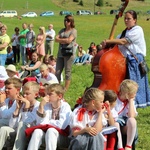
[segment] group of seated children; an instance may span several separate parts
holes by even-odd
[[[26,82],[23,86],[20,78],[13,77],[8,79],[4,82],[5,86],[5,90],[1,91],[0,92],[0,150],[4,147],[9,147],[14,150],[38,150],[42,146],[46,147],[47,150],[55,150],[62,147],[67,148],[70,150],[105,150],[114,150],[116,144],[118,150],[131,150],[136,133],[136,122],[135,118],[137,113],[134,103],[134,100],[138,87],[137,83],[131,80],[126,79],[121,83],[118,95],[114,92],[110,90],[106,91],[102,91],[97,88],[88,88],[84,93],[80,103],[72,112],[69,104],[64,99],[64,87],[58,83],[50,84],[45,87],[45,95],[38,100],[40,87],[38,83],[34,81]],[[123,147],[122,140],[122,134],[126,134],[126,145]],[[106,130],[110,126],[114,126],[113,130]],[[107,134],[107,143],[105,148],[105,142],[106,138],[105,134]]]
[[[87,51],[86,53],[84,49],[83,51],[83,47],[80,45],[78,45],[77,54],[77,55],[74,60],[73,63],[73,64],[80,65],[88,64],[92,63],[94,56],[101,50],[101,46],[99,45],[95,46],[97,45],[93,42],[91,42],[90,46]]]

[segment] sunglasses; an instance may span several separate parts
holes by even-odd
[[[66,22],[70,22],[70,20],[68,19],[63,20]]]

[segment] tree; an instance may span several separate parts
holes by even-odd
[[[79,2],[79,0],[73,0],[73,2]]]
[[[103,0],[98,0],[96,5],[99,6],[103,6]]]
[[[84,1],[80,0],[79,5],[83,6],[83,2]]]

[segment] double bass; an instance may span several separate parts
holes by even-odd
[[[126,59],[120,51],[117,44],[115,46],[108,48],[103,49],[98,52],[95,56],[92,63],[92,69],[91,69],[94,74],[94,80],[92,85],[90,86],[92,87],[96,87],[102,90],[108,90],[110,89],[115,91],[116,92],[117,92],[120,84],[125,78],[126,74]],[[113,39],[115,30],[116,28],[119,17],[122,17],[124,11],[128,4],[129,0],[122,0],[123,3],[122,4],[115,17],[112,28],[110,34],[109,39]]]

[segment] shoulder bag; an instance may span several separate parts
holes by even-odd
[[[143,61],[139,62],[137,57],[131,52],[131,50],[126,47],[127,49],[132,55],[139,64],[139,68],[141,75],[141,76],[145,76],[149,71],[149,68],[147,64],[145,58]]]

